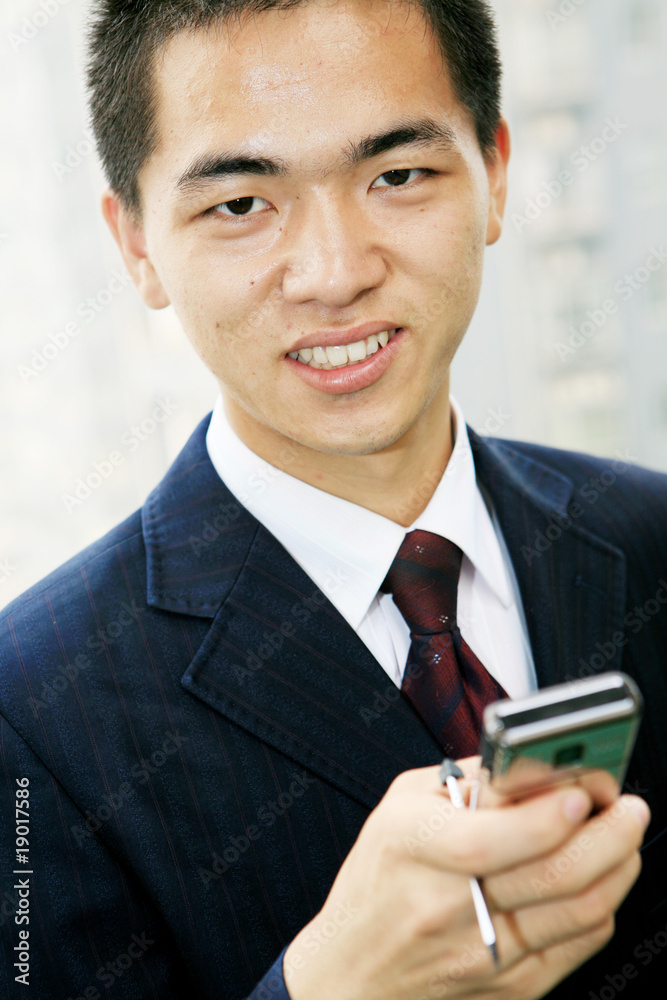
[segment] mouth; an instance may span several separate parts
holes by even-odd
[[[333,346],[318,346],[303,348],[288,354],[289,357],[310,368],[329,371],[349,367],[364,361],[378,352],[383,350],[396,334],[400,332],[401,328],[386,330],[350,344]]]
[[[284,361],[293,374],[312,389],[325,394],[340,395],[352,395],[381,381],[400,355],[408,338],[408,331],[402,327],[370,333],[365,339],[342,345],[322,345],[320,349],[313,346],[301,347],[284,356]],[[356,336],[367,331],[362,328],[356,332]]]

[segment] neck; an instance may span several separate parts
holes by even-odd
[[[223,390],[226,413],[232,428],[245,444],[267,462],[310,485],[373,511],[405,527],[409,527],[427,506],[445,470],[453,449],[451,408],[449,402],[449,382],[447,378],[439,391],[412,427],[390,446],[377,452],[363,455],[330,454],[305,446],[256,421]]]

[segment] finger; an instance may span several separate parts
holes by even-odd
[[[637,851],[622,864],[579,895],[560,900],[522,908],[512,913],[499,913],[492,916],[498,942],[498,952],[503,966],[512,965],[518,961],[528,952],[539,952],[571,939],[594,932],[596,928],[612,919],[616,911],[634,884],[641,869],[641,861]]]
[[[526,955],[512,967],[501,973],[493,981],[493,996],[517,997],[522,996],[547,996],[554,987],[608,944],[614,933],[614,920],[610,918],[602,924],[581,935],[568,939],[540,952]],[[475,996],[485,995],[481,992]]]
[[[484,886],[487,902],[492,909],[515,910],[541,900],[557,899],[578,894],[620,865],[640,847],[651,815],[642,799],[627,795],[621,797],[611,806],[591,819],[556,851],[540,859],[486,879]]]
[[[467,758],[456,759],[456,763],[463,772],[464,776],[463,780],[470,781],[478,779],[480,775],[481,767],[481,755],[475,755]]]
[[[460,789],[466,801],[472,783],[479,780],[481,784],[478,808],[506,807],[520,801],[525,801],[535,795],[541,795],[552,790],[563,790],[569,787],[582,787],[589,794],[589,788],[577,777],[561,780],[548,787],[537,789],[530,793],[516,798],[497,792],[489,783],[489,771],[481,768],[481,757],[478,755],[455,760],[465,776],[459,780]],[[411,791],[415,793],[434,793],[449,798],[449,794],[440,777],[441,764],[420,768],[410,769],[400,773],[393,780],[388,791],[393,793]],[[614,779],[609,775],[613,786],[617,788]]]
[[[620,790],[618,783],[611,773],[604,770],[593,770],[589,772],[584,772],[579,779],[580,785],[586,790],[593,800],[596,810],[602,810],[619,798]]]
[[[392,821],[402,833],[405,848],[414,856],[419,852],[421,861],[440,869],[481,877],[497,873],[552,853],[569,839],[587,817],[592,807],[591,798],[580,788],[560,788],[501,809],[487,809],[478,811],[458,810],[443,796],[396,799]],[[422,847],[417,853],[415,845]]]
[[[488,769],[480,769],[481,778],[480,807],[504,806],[512,802],[524,800],[534,794],[539,794],[550,788],[568,785],[582,787],[590,796],[597,810],[604,808],[619,797],[620,791],[617,781],[611,773],[602,769],[596,769],[577,771],[554,768],[546,764],[533,761],[528,769],[524,767],[496,778],[490,776]]]
[[[456,930],[448,929],[446,940],[440,940],[436,934],[432,937],[433,953],[429,958],[437,964],[436,982],[448,985],[461,984],[461,969],[467,970],[466,994],[477,998],[494,997],[545,996],[549,990],[607,944],[613,935],[615,926],[613,914],[606,914],[603,920],[583,929],[569,925],[556,941],[544,934],[542,942],[533,934],[531,928],[518,924],[513,913],[494,916],[500,971],[483,942],[477,925],[470,921]],[[595,915],[591,910],[591,921]]]

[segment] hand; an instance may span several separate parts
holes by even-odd
[[[286,985],[292,1000],[433,1000],[440,996],[537,1000],[606,944],[614,932],[614,914],[640,872],[639,848],[649,819],[648,806],[635,796],[621,796],[611,804],[595,803],[589,792],[572,784],[551,788],[515,803],[497,799],[486,789],[485,808],[473,812],[455,809],[439,779],[439,766],[407,771],[397,777],[368,818],[340,870],[322,910],[294,939],[285,953],[283,965]],[[480,936],[468,881],[470,874],[484,879],[483,886],[496,931],[501,968],[495,969]],[[591,817],[594,805],[603,809]]]

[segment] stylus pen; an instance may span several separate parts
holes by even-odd
[[[495,930],[478,879],[470,875],[469,881],[479,927],[483,941],[488,948],[495,966],[499,965]],[[465,809],[465,804],[459,788],[457,779],[464,777],[463,773],[453,760],[445,758],[441,766],[440,773],[441,780],[448,788],[451,800],[455,807],[461,809]]]

